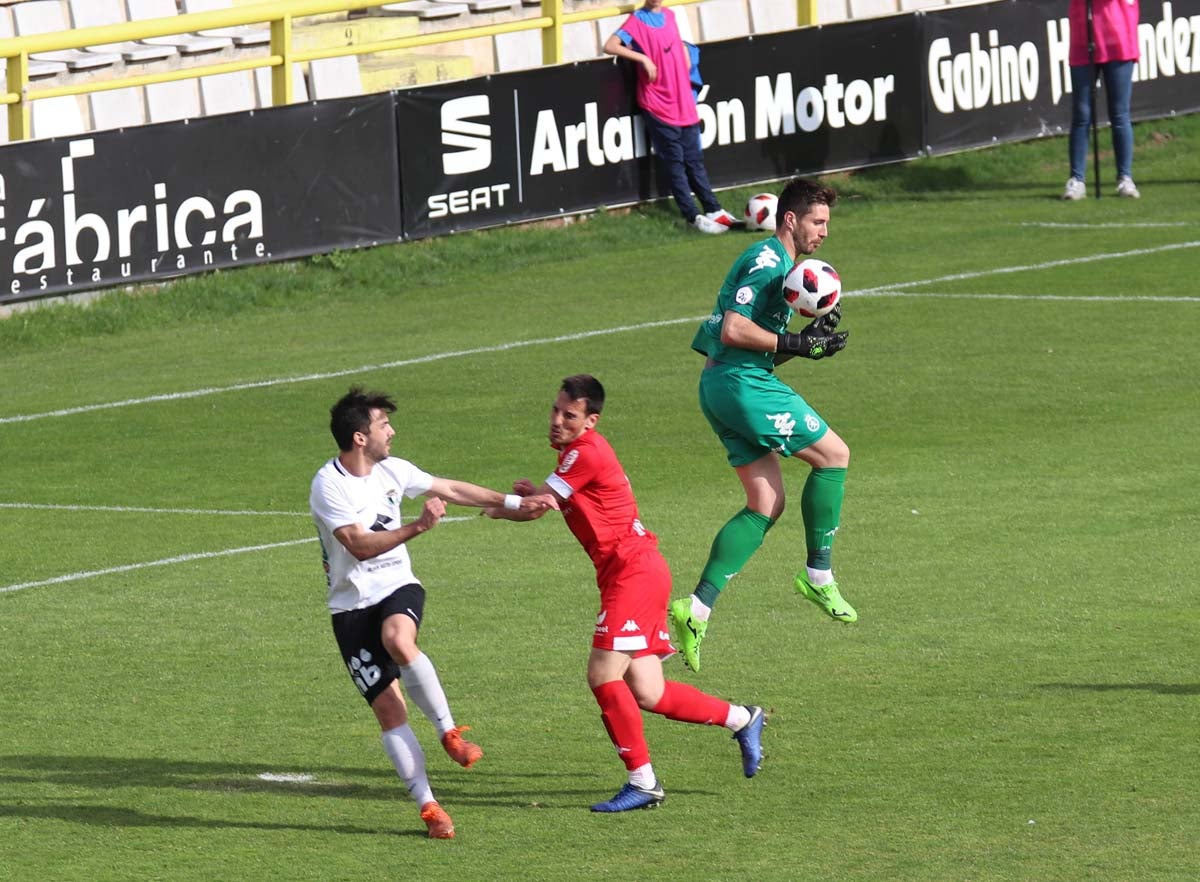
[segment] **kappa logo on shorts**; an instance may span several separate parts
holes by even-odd
[[[776,431],[785,437],[791,437],[796,424],[790,412],[778,414],[765,414],[766,419],[772,421],[775,427]]]
[[[559,474],[566,474],[578,459],[578,450],[571,450],[565,455],[557,470]]]
[[[633,620],[631,619],[626,621],[620,630],[623,632],[636,632],[641,630],[639,625]]]

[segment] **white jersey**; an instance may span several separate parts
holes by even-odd
[[[368,607],[379,602],[399,587],[419,582],[413,573],[409,554],[405,544],[372,558],[361,561],[354,557],[333,534],[335,529],[357,522],[368,530],[394,529],[401,526],[400,497],[412,498],[429,491],[434,478],[404,459],[390,457],[375,465],[367,477],[359,477],[349,474],[336,458],[329,460],[316,474],[311,485],[310,506],[320,539],[328,584],[328,607],[334,613]]]

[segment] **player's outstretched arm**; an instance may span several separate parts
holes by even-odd
[[[520,497],[523,501],[547,497],[553,500],[553,509],[559,510],[563,501],[546,483],[539,488],[534,486],[532,482],[527,479],[520,479],[513,484],[514,494]],[[492,518],[516,521],[528,521],[535,520],[545,514],[550,508],[543,508],[532,511],[493,506],[484,509],[484,514]]]
[[[551,494],[544,493],[526,496],[515,494],[506,494],[464,481],[435,477],[429,491],[423,495],[437,497],[453,504],[481,508],[499,507],[505,510],[524,512],[541,512],[558,508],[558,499]]]

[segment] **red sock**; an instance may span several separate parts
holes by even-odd
[[[653,713],[661,715],[673,720],[699,724],[723,726],[728,716],[730,703],[709,695],[688,684],[674,681],[666,681],[662,697],[652,710]]]
[[[643,723],[639,706],[628,686],[622,679],[604,683],[593,689],[593,693],[602,712],[602,720],[619,756],[628,770],[632,771],[650,762],[650,755],[644,736]]]

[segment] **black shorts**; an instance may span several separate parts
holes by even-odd
[[[413,583],[398,589],[378,603],[370,607],[332,614],[332,623],[334,634],[351,679],[369,704],[399,676],[399,667],[384,647],[381,638],[382,625],[385,619],[394,614],[408,615],[419,627],[422,622],[425,592],[420,584]]]

